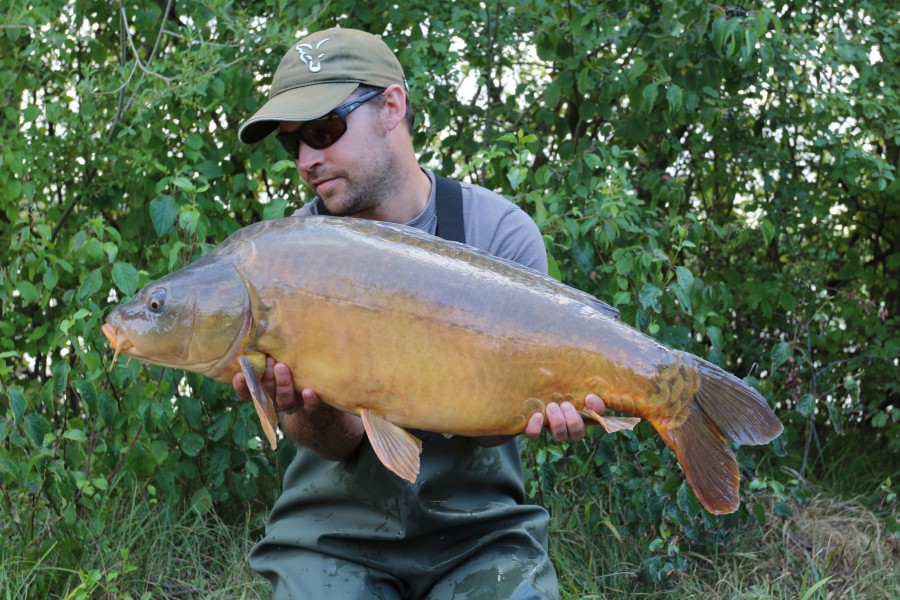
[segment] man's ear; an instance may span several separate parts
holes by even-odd
[[[382,94],[384,99],[383,104],[383,113],[388,129],[392,130],[405,123],[407,98],[406,93],[402,86],[395,84],[386,88]]]

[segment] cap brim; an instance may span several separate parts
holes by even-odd
[[[356,82],[330,83],[300,87],[287,90],[273,97],[238,129],[238,137],[241,142],[251,144],[260,141],[276,129],[279,121],[306,121],[320,117],[330,112],[344,101],[360,84]]]

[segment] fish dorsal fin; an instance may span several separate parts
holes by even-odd
[[[581,415],[589,418],[595,421],[608,433],[612,433],[623,430],[632,430],[642,419],[635,417],[626,417],[602,416],[589,408],[583,408],[580,412]]]
[[[612,306],[593,296],[586,294],[585,302],[597,310],[613,318],[618,319],[620,316],[619,310]]]
[[[277,426],[277,418],[273,401],[263,387],[257,368],[250,356],[242,356],[239,360],[243,374],[247,382],[260,423],[268,441],[273,451],[277,446],[277,442],[275,430]],[[265,364],[265,356],[260,354],[252,358],[262,357],[263,369]]]
[[[412,483],[416,481],[419,471],[422,443],[419,439],[400,427],[367,409],[361,409],[360,414],[369,440],[376,454],[385,467],[400,477]]]

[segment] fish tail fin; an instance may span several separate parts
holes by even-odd
[[[706,510],[714,514],[733,513],[739,506],[739,471],[736,458],[728,443],[759,445],[769,442],[782,432],[783,426],[762,395],[739,379],[710,363],[693,356],[682,355],[684,364],[698,375],[698,384],[690,401],[685,403],[680,413],[671,418],[653,417],[648,419],[675,454],[684,471],[689,484]]]

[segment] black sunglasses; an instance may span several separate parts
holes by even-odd
[[[291,157],[295,160],[299,158],[299,147],[300,141],[313,149],[324,149],[338,141],[347,130],[346,116],[365,103],[381,94],[385,89],[379,89],[367,93],[353,101],[338,107],[324,116],[306,122],[295,131],[278,133],[276,137]]]

